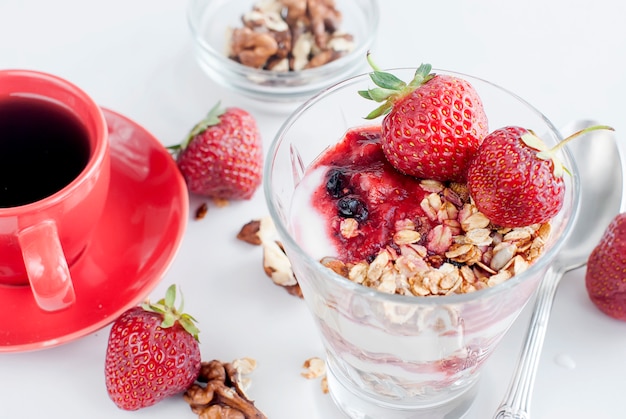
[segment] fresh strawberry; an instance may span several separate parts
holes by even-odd
[[[495,224],[504,227],[521,227],[548,221],[559,212],[563,204],[565,192],[563,173],[567,171],[555,155],[566,143],[580,135],[596,129],[613,129],[605,126],[591,126],[575,133],[549,150],[544,142],[531,131],[521,127],[511,126],[495,130],[485,138],[469,168],[468,175],[468,188],[477,208]]]
[[[479,146],[488,132],[488,124],[481,100],[471,84],[465,80],[447,75],[438,75],[431,73],[431,66],[422,64],[416,71],[413,80],[407,84],[391,74],[379,70],[370,60],[370,64],[374,70],[371,77],[377,88],[358,92],[365,98],[384,103],[367,116],[369,120],[385,114],[382,126],[383,142],[382,146],[386,157],[393,166],[402,173],[425,179],[464,182],[469,164]]]
[[[169,148],[177,153],[177,164],[185,179],[189,190],[193,193],[217,199],[250,199],[261,183],[263,159],[261,137],[255,119],[246,111],[237,107],[222,108],[219,103],[210,110],[207,116],[192,129],[183,143]]]
[[[108,394],[118,407],[125,410],[135,410],[152,405],[167,397],[183,392],[192,385],[200,372],[201,360],[198,339],[198,331],[191,316],[181,313],[182,306],[175,310],[176,289],[174,284],[167,289],[166,297],[155,304],[146,303],[139,307],[132,308],[123,313],[114,323],[110,331],[105,362],[105,380]]]
[[[585,281],[588,294],[592,302],[604,313],[618,320],[626,321],[626,214],[622,213],[616,216],[609,225],[600,241],[591,254],[588,260]]]

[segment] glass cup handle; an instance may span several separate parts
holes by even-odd
[[[75,294],[68,266],[59,238],[56,225],[52,220],[47,220],[21,230],[17,235],[30,284],[34,297],[38,306],[45,311],[57,311],[72,305],[75,300]]]

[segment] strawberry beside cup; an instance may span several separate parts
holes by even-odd
[[[223,107],[218,102],[209,112],[206,117],[193,127],[184,141],[180,144],[168,147],[174,154],[179,168],[186,182],[190,192],[217,200],[249,200],[261,184],[263,165],[263,156],[261,136],[256,122],[252,115],[245,110],[237,107]]]
[[[116,319],[111,328],[106,351],[105,364],[105,384],[109,397],[120,409],[133,411],[152,406],[165,399],[179,395],[200,418],[235,418],[266,419],[266,417],[243,392],[243,377],[253,371],[257,361],[247,358],[225,363],[217,360],[202,361],[198,339],[199,331],[192,316],[183,312],[183,302],[175,309],[176,287],[172,285],[166,290],[166,297],[153,304],[149,302],[129,309]]]
[[[616,216],[607,227],[604,234],[588,259],[587,269],[585,277],[586,289],[590,299],[597,308],[607,315],[618,320],[626,321],[626,213],[621,213]]]
[[[200,372],[201,358],[198,340],[198,330],[192,317],[182,312],[182,306],[175,309],[176,287],[171,285],[166,292],[166,297],[154,304],[146,303],[141,306],[129,309],[114,322],[110,331],[105,360],[105,381],[109,396],[118,407],[125,410],[135,410],[150,406],[168,397],[183,392],[193,384]]]

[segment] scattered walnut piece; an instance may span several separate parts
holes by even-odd
[[[314,35],[316,44],[319,48],[323,50],[326,48],[328,41],[330,35],[337,31],[341,23],[342,18],[341,13],[336,9],[335,0],[307,0],[309,18],[311,22],[311,29]]]
[[[270,277],[275,284],[281,286],[292,286],[297,284],[296,279],[291,267],[291,264],[280,242],[276,241],[263,242],[263,265],[266,275]]]
[[[237,235],[237,239],[241,240],[253,245],[261,245],[262,241],[259,235],[260,228],[261,224],[261,220],[252,220],[243,226],[240,231]]]
[[[231,53],[240,62],[245,66],[260,68],[264,67],[270,57],[278,51],[278,44],[275,38],[270,33],[264,33],[253,30],[247,27],[233,29],[232,34]]]
[[[261,245],[263,249],[263,269],[267,276],[270,277],[275,284],[284,288],[292,295],[302,298],[302,294],[289,260],[280,241],[274,224],[270,217],[268,216],[258,219],[252,220],[244,225],[237,235],[238,239],[254,245]]]
[[[228,57],[246,66],[273,71],[294,71],[317,67],[340,58],[354,49],[354,40],[352,35],[341,31],[342,15],[336,7],[335,0],[259,0],[250,11],[242,15],[243,28],[229,29]]]
[[[231,202],[227,199],[221,198],[213,198],[212,200],[215,206],[219,208],[223,208],[228,206],[230,203]]]
[[[286,21],[291,25],[297,21],[305,19],[307,11],[307,0],[282,0],[278,3],[282,3],[283,6],[287,8],[287,12]]]
[[[253,360],[245,359],[240,362],[236,360],[231,363],[225,363],[215,360],[202,363],[199,376],[194,384],[184,393],[183,398],[190,406],[192,411],[197,414],[200,419],[268,419],[265,415],[255,407],[254,402],[247,397],[241,387],[241,376],[247,372],[252,370],[256,364]]]
[[[292,295],[301,299],[303,298],[303,295],[301,289],[299,285],[295,285],[293,286],[286,286],[284,287],[287,292],[291,295]]]
[[[330,393],[329,392],[328,381],[327,376],[323,376],[320,382],[320,385],[323,393],[326,394]]]
[[[202,202],[196,209],[194,216],[194,220],[201,220],[205,218],[208,213],[209,208],[209,204],[206,202]],[[210,201],[218,208],[222,208],[227,207],[230,203],[229,199],[219,198],[214,198]]]
[[[204,218],[208,212],[208,206],[206,202],[204,203],[202,203],[196,210],[195,214],[195,218],[196,220],[200,220]]]
[[[324,360],[317,357],[313,357],[306,360],[303,364],[303,371],[301,374],[303,377],[309,379],[318,378],[326,374],[326,365]]]
[[[303,371],[301,374],[304,378],[309,379],[314,379],[321,378],[320,385],[323,393],[326,394],[328,393],[328,385],[326,371],[326,364],[324,360],[317,357],[313,357],[306,360],[303,364]]]

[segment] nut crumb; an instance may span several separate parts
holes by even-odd
[[[317,357],[313,357],[306,360],[303,364],[303,371],[301,374],[304,378],[311,379],[322,377],[326,374],[326,366],[325,361]]]
[[[286,289],[289,294],[302,298],[302,293],[288,258],[280,241],[274,224],[270,217],[267,216],[259,219],[252,220],[245,224],[238,233],[237,238],[243,241],[256,245],[262,246],[263,250],[263,269],[266,275],[271,278],[273,283]]]
[[[262,241],[259,232],[260,234],[261,220],[252,220],[243,226],[239,232],[236,237],[238,239],[253,245],[261,245]]]
[[[328,380],[327,376],[323,376],[325,377],[322,377],[320,384],[322,391],[324,394],[328,394],[329,392],[328,384]]]
[[[208,212],[208,206],[206,202],[204,203],[202,203],[196,210],[195,215],[195,219],[198,220],[204,219],[206,215]]]
[[[303,363],[301,375],[305,378],[310,380],[320,378],[320,386],[323,393],[326,394],[328,393],[328,385],[326,368],[326,364],[324,360],[318,357],[313,357],[308,359]]]
[[[275,284],[281,286],[293,286],[297,284],[296,279],[291,267],[291,264],[281,245],[278,241],[269,241],[263,243],[263,265],[266,275],[270,277]]]
[[[257,365],[256,360],[251,358],[246,357],[244,358],[237,359],[232,362],[233,366],[237,371],[241,375],[247,375],[251,373],[256,369]]]
[[[224,198],[213,198],[212,200],[215,206],[219,208],[223,208],[229,205],[229,200]]]

